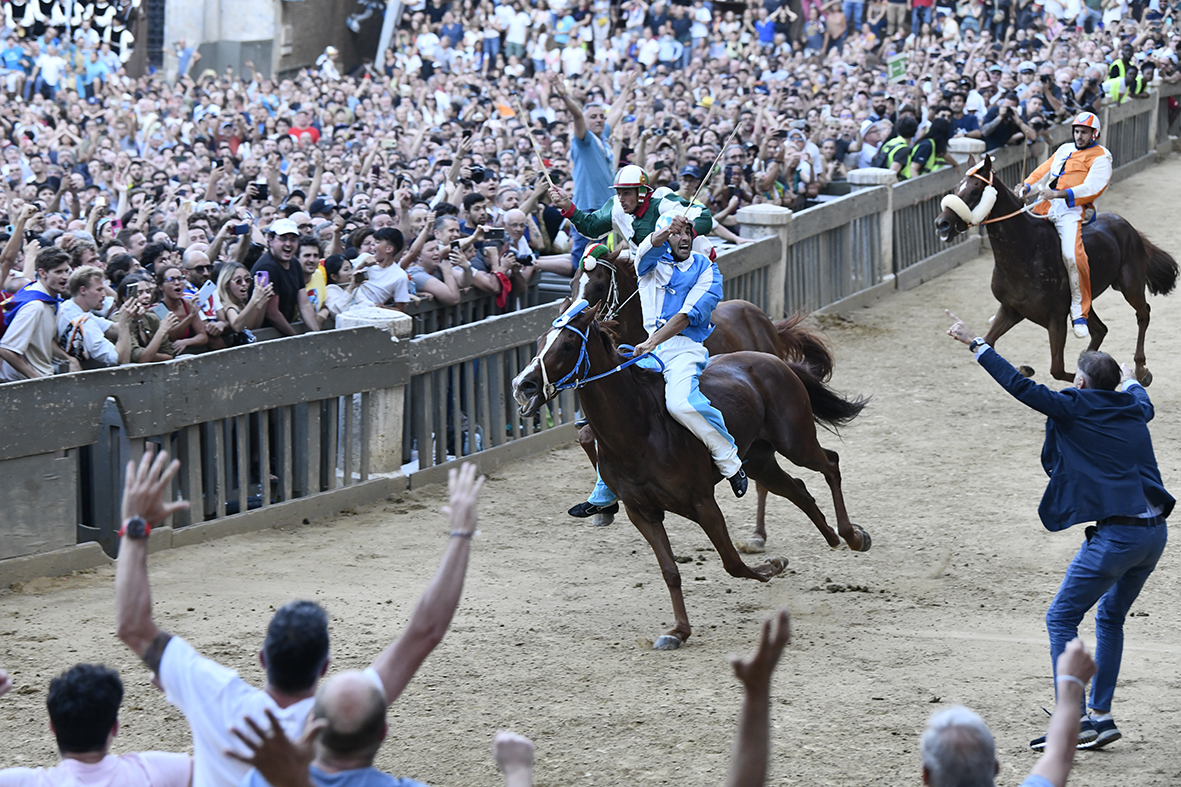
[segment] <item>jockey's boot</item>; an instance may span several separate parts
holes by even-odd
[[[744,471],[741,468],[737,473],[728,478],[735,496],[740,498],[744,496],[748,487],[748,480]]]
[[[588,502],[583,502],[574,506],[568,510],[568,514],[573,517],[580,518],[587,518],[602,513],[614,515],[619,512],[619,507],[618,502],[614,502],[608,505],[601,506]]]

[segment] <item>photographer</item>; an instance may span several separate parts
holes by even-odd
[[[1010,144],[1018,144],[1025,140],[1031,141],[1035,139],[1038,133],[1024,121],[1016,109],[1018,104],[1016,94],[1009,91],[1002,96],[997,105],[989,109],[982,125],[983,139],[986,145],[986,151],[992,151]]]
[[[1084,111],[1097,112],[1102,103],[1102,91],[1101,82],[1103,74],[1100,68],[1090,67],[1081,78],[1075,80],[1071,87],[1071,95],[1068,104],[1068,108],[1072,113]]]

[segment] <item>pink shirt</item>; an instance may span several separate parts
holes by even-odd
[[[0,771],[0,787],[189,787],[192,771],[192,761],[190,755],[151,751],[119,755],[109,755],[99,762],[91,764],[72,759],[64,759],[53,768],[11,768]]]

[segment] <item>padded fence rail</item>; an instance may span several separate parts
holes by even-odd
[[[96,565],[104,558],[93,542],[113,556],[119,517],[122,467],[152,444],[168,448],[184,463],[174,491],[192,500],[194,507],[159,534],[175,546],[249,528],[288,523],[380,499],[401,487],[440,480],[450,463],[471,456],[487,467],[566,443],[574,436],[577,397],[565,391],[534,418],[520,418],[510,392],[511,380],[533,357],[535,342],[557,314],[553,302],[496,317],[492,296],[468,295],[457,306],[415,305],[415,338],[398,342],[373,327],[306,334],[164,363],[85,372],[4,385],[0,405],[0,476],[22,495],[10,495],[0,527],[0,583]],[[940,201],[961,176],[948,169],[891,187],[865,188],[767,226],[768,239],[730,249],[719,255],[725,297],[747,299],[777,318],[799,309],[813,310],[886,286],[910,286],[970,257],[950,251],[931,230]],[[1168,100],[1181,94],[1181,86],[1173,84],[1148,101],[1134,101],[1105,111],[1104,143],[1112,150],[1119,178],[1155,162],[1154,150],[1171,149],[1177,122]],[[995,153],[997,172],[1010,187],[1069,136],[1069,128],[1058,127],[1031,149],[1009,147]],[[534,303],[557,294],[535,286],[526,297]]]

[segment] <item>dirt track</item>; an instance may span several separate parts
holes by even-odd
[[[466,594],[448,637],[391,713],[391,738],[379,756],[380,767],[442,787],[497,783],[490,738],[502,726],[526,734],[537,742],[539,786],[676,783],[696,787],[723,783],[740,695],[725,658],[752,650],[760,621],[779,605],[791,608],[796,636],[775,679],[772,783],[778,785],[918,784],[918,737],[930,712],[957,702],[977,709],[993,727],[1002,764],[999,784],[1018,784],[1034,761],[1026,742],[1043,731],[1052,695],[1043,614],[1083,533],[1047,534],[1035,515],[1045,480],[1038,461],[1043,419],[1010,399],[943,332],[945,306],[982,332],[995,303],[988,289],[991,261],[981,258],[939,279],[845,319],[824,322],[837,351],[836,388],[875,396],[872,406],[842,436],[822,440],[841,454],[849,512],[874,535],[872,552],[830,551],[801,513],[780,499],[770,504],[768,552],[790,558],[790,572],[766,585],[729,578],[697,526],[672,516],[668,528],[676,553],[696,560],[681,567],[695,635],[678,653],[654,653],[646,646],[672,622],[668,598],[650,551],[630,523],[597,530],[569,519],[563,511],[589,490],[594,474],[574,446],[500,470],[488,483]],[[256,655],[271,610],[294,597],[315,598],[331,613],[335,667],[363,667],[399,630],[446,543],[441,490],[435,487],[308,526],[238,537],[152,556],[157,622],[253,681],[262,682]],[[113,634],[113,571],[106,569],[16,587],[0,596],[0,665],[12,672],[19,688],[0,702],[1,766],[50,764],[56,757],[43,708],[48,679],[76,660],[102,661],[122,670],[128,691],[116,750],[188,748],[188,728]],[[1126,624],[1127,647],[1114,711],[1125,738],[1106,751],[1080,754],[1072,785],[1175,785],[1181,782],[1181,640],[1178,636],[1181,549],[1170,548]],[[1147,350],[1157,414],[1152,431],[1165,484],[1181,495],[1177,330],[1181,322],[1181,295],[1155,299]],[[1105,194],[1103,208],[1124,214],[1161,246],[1181,257],[1181,227],[1174,219],[1181,160],[1175,157]],[[1128,361],[1136,338],[1134,314],[1118,294],[1106,293],[1097,300],[1111,332],[1103,348]],[[1049,360],[1044,330],[1023,324],[1002,340],[998,349],[1013,362],[1033,364],[1044,383]],[[753,499],[735,501],[718,486],[735,537],[744,537],[753,519]],[[833,508],[822,477],[801,471],[825,512]],[[1068,358],[1082,347],[1072,338]]]

